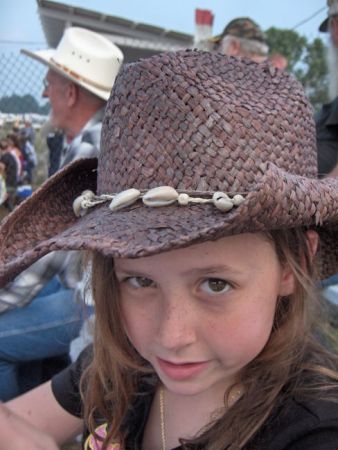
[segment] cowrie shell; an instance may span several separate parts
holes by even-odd
[[[89,190],[84,190],[86,191],[83,191],[81,195],[84,199],[89,200],[90,200],[94,199],[95,195],[93,191]]]
[[[169,205],[173,203],[177,200],[179,195],[175,189],[169,186],[162,186],[151,189],[144,194],[142,199],[144,204],[148,206],[156,207]]]
[[[81,217],[85,215],[86,213],[86,209],[83,208],[82,205],[84,198],[81,194],[80,196],[76,197],[72,204],[74,213],[75,213],[76,217]]]
[[[109,205],[109,209],[112,211],[117,211],[134,203],[141,195],[140,191],[134,188],[132,188],[121,192],[114,196],[112,200]]]
[[[73,202],[73,210],[76,216],[80,217],[85,215],[87,211],[87,207],[84,203],[89,202],[95,198],[95,193],[90,190],[84,190],[81,195],[76,198]]]
[[[232,209],[233,208],[233,204],[231,199],[230,199],[228,195],[222,192],[215,192],[212,197],[213,203],[217,209],[222,210],[220,211],[226,212]]]

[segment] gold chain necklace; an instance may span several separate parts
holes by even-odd
[[[159,389],[160,414],[161,439],[162,445],[162,450],[166,450],[166,440],[165,419],[165,413],[164,409],[165,405],[164,392],[164,387],[161,385]],[[232,406],[241,397],[243,393],[242,387],[240,386],[236,388],[231,390],[228,397],[226,407],[228,408]]]
[[[166,440],[165,425],[164,406],[164,390],[163,386],[160,386],[159,390],[160,410],[160,418],[161,432],[162,450],[166,450]]]

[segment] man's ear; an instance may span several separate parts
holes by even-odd
[[[231,39],[231,40],[229,44],[229,55],[233,56],[237,56],[239,55],[241,50],[241,46],[240,42],[236,39]]]
[[[338,18],[335,16],[334,16],[329,19],[329,29],[332,41],[336,47],[338,44]]]
[[[237,56],[240,54],[241,50],[241,45],[239,41],[234,37],[230,37],[232,38],[227,41],[226,47],[226,51],[224,51],[222,52],[229,56]],[[220,50],[221,52],[222,50],[222,45],[221,43]]]
[[[76,103],[78,98],[78,88],[76,84],[72,82],[69,82],[67,85],[67,103],[69,107],[73,107]]]

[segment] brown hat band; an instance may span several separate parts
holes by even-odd
[[[72,77],[78,80],[79,81],[84,82],[90,85],[95,88],[104,90],[109,91],[111,90],[111,86],[105,86],[101,84],[95,82],[77,73],[70,69],[66,66],[55,61],[55,59],[51,58],[51,62],[58,68],[65,72]]]
[[[161,186],[145,191],[141,191],[134,188],[128,189],[113,195],[105,194],[98,196],[89,190],[84,191],[80,196],[76,197],[73,203],[73,209],[76,216],[79,217],[85,215],[88,209],[105,202],[110,201],[109,208],[112,211],[117,211],[133,204],[140,198],[144,205],[154,207],[167,206],[177,202],[180,206],[185,206],[191,203],[197,203],[201,204],[210,203],[214,205],[219,210],[225,212],[231,210],[234,206],[238,206],[244,201],[244,197],[240,194],[235,194],[231,199],[226,192],[202,193],[205,195],[209,195],[208,198],[195,197],[200,194],[196,192],[179,192],[171,186]]]

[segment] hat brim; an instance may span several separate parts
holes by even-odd
[[[42,256],[54,250],[95,250],[113,257],[135,258],[150,255],[225,236],[247,232],[255,232],[276,229],[318,225],[322,228],[325,248],[323,247],[322,278],[338,272],[338,251],[337,247],[338,227],[338,207],[337,202],[338,180],[334,178],[321,180],[307,178],[288,174],[271,163],[267,164],[258,180],[245,195],[245,201],[239,206],[226,213],[219,211],[211,204],[182,206],[172,205],[158,208],[144,206],[141,201],[123,210],[115,212],[110,211],[107,203],[92,208],[84,217],[76,218],[72,206],[74,199],[86,189],[96,192],[97,159],[83,159],[72,163],[52,177],[4,221],[0,231],[0,285],[4,285]]]
[[[209,42],[217,43],[220,42],[223,36],[221,35],[218,35],[214,36],[208,39]]]
[[[319,29],[319,31],[322,32],[327,32],[329,27],[329,18],[327,18],[320,24]]]
[[[61,75],[87,90],[100,98],[107,101],[110,95],[110,89],[108,90],[101,89],[94,86],[64,70],[53,62],[53,58],[55,54],[55,50],[51,49],[35,51],[30,51],[25,49],[21,49],[21,53],[38,61],[47,66]]]

